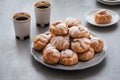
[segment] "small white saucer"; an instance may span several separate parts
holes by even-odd
[[[98,2],[108,5],[119,5],[120,4],[120,0],[119,2],[117,1],[118,2],[113,1],[115,2],[110,2],[109,0],[109,2],[106,0],[97,0]]]
[[[120,2],[120,0],[103,0],[101,1],[109,2],[113,3]]]
[[[97,24],[94,19],[94,16],[97,11],[101,10],[102,9],[98,9],[90,11],[89,11],[85,14],[84,18],[85,16],[85,18],[88,22],[89,23],[96,26],[103,27],[109,26],[114,24],[118,22],[120,17],[119,16],[115,11],[106,9],[111,15],[112,17],[112,21],[110,23],[104,24]]]

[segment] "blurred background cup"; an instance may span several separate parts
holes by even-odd
[[[39,27],[44,27],[49,26],[50,20],[51,4],[49,2],[45,1],[40,1],[34,4],[35,17],[36,21],[36,25]]]
[[[30,24],[31,18],[29,14],[24,12],[18,12],[20,13],[16,13],[13,17],[13,22],[15,31],[15,35],[17,39],[23,40],[29,38],[30,34]]]

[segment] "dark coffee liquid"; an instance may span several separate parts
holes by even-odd
[[[16,20],[21,21],[27,20],[29,18],[25,17],[19,17],[17,18],[16,19]]]
[[[48,6],[44,5],[36,7],[42,9],[48,8]]]

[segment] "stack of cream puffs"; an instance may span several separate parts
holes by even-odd
[[[41,34],[38,35],[34,37],[33,41],[33,45],[35,50],[42,51],[42,55],[43,59],[44,62],[50,64],[54,64],[58,63],[63,65],[67,65],[68,66],[77,64],[80,61],[88,61],[94,58],[95,54],[99,54],[103,49],[104,48],[104,44],[103,40],[97,37],[92,36],[87,28],[86,28],[82,25],[80,20],[79,19],[70,17],[71,18],[68,18],[63,21],[57,21],[51,24],[48,32]]]

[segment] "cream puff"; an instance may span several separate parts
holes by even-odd
[[[93,59],[95,54],[94,55],[94,50],[91,46],[91,48],[89,48],[89,50],[81,54],[78,54],[78,59],[82,61],[87,61]]]
[[[71,49],[75,52],[81,54],[79,53],[83,53],[87,51],[87,49],[88,51],[91,46],[91,41],[87,38],[80,38],[78,39],[73,39],[73,41],[71,43]]]
[[[70,37],[75,38],[85,38],[83,37],[89,38],[90,37],[90,33],[89,33],[88,29],[82,26],[77,26],[79,27],[74,26],[70,28],[69,29],[69,33]]]
[[[51,33],[57,35],[64,35],[68,33],[68,26],[64,23],[61,21],[57,21],[53,23],[52,23],[50,27],[51,28],[49,28]]]
[[[97,11],[94,18],[95,18],[95,22],[99,24],[103,24],[110,23],[112,20],[112,16],[111,15],[107,10],[103,9],[98,11]]]
[[[51,38],[51,34],[52,33],[48,32],[44,34],[40,34],[34,37],[33,42],[33,46],[35,50],[42,50],[50,40]]]
[[[43,57],[43,61],[46,63],[51,64],[55,64],[59,62],[60,57],[60,53],[56,48],[56,47],[50,44],[48,44],[43,50],[43,54],[42,52]]]
[[[70,45],[70,39],[68,35],[64,36],[56,36],[52,37],[51,41],[49,42],[54,46],[59,50],[62,50],[69,49]]]
[[[70,17],[68,18],[66,18],[64,22],[67,26],[68,25],[69,28],[74,26],[78,26],[81,25],[81,21],[79,19]]]
[[[91,45],[93,48],[95,52],[101,52],[102,51],[104,47],[104,43],[103,40],[97,37],[92,37],[91,40]]]
[[[66,66],[70,65],[74,65],[78,63],[78,57],[76,53],[69,49],[67,49],[62,51],[61,50],[61,54],[59,63],[64,65],[68,65]]]

